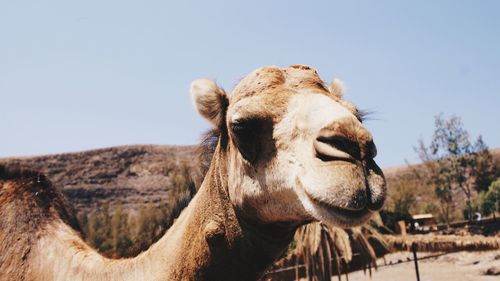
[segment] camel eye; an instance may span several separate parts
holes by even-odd
[[[253,134],[257,132],[261,126],[261,121],[258,119],[241,119],[243,120],[238,120],[234,121],[231,125],[231,129],[233,133],[239,137],[249,137]]]
[[[244,158],[251,163],[254,164],[257,158],[258,154],[260,150],[260,138],[263,125],[262,120],[256,119],[242,119],[234,121],[231,125],[231,133],[234,141],[239,151]]]
[[[269,158],[275,151],[273,136],[273,121],[272,117],[264,116],[257,116],[259,117],[237,119],[230,124],[230,130],[231,137],[238,150],[244,159],[245,159],[253,165],[260,161],[267,161]]]

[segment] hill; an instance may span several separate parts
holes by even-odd
[[[69,200],[78,212],[94,210],[98,206],[106,204],[111,209],[121,206],[128,210],[133,210],[148,204],[156,204],[166,201],[168,197],[173,196],[171,188],[172,175],[184,166],[194,175],[196,171],[196,146],[141,145],[132,145],[99,149],[74,153],[67,153],[33,157],[9,158],[0,158],[0,162],[9,165],[20,165],[27,166],[40,171],[48,176],[55,185],[61,188]]]

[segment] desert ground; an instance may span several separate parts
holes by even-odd
[[[493,267],[500,268],[500,250],[495,251],[475,252],[467,252],[463,251],[425,259],[419,261],[420,281],[441,281],[445,280],[460,281],[479,281],[500,280],[500,276],[488,276],[484,274],[488,269]],[[377,270],[372,270],[372,277],[366,270],[366,274],[362,271],[353,272],[349,274],[349,281],[397,281],[416,280],[415,268],[411,252],[399,252],[386,255],[385,260],[379,259],[377,263],[379,266]],[[418,257],[421,258],[432,255],[436,255],[436,253],[418,253]],[[393,265],[384,266],[392,262]],[[342,276],[342,280],[346,280],[345,276]],[[335,276],[332,280],[339,280]]]

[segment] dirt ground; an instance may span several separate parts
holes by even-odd
[[[445,280],[460,281],[475,281],[500,280],[500,276],[487,276],[483,274],[488,268],[495,267],[500,267],[500,250],[495,251],[475,252],[459,252],[421,260],[418,262],[421,281],[441,281]],[[397,281],[416,280],[415,268],[411,252],[399,252],[385,256],[385,262],[381,258],[377,263],[380,267],[376,270],[372,270],[372,275],[370,278],[368,270],[365,275],[363,271],[354,272],[349,274],[349,281]],[[437,254],[435,253],[418,253],[418,258]],[[393,265],[386,267],[391,261]],[[346,276],[342,276],[342,280],[346,280]],[[339,280],[335,276],[332,280]]]

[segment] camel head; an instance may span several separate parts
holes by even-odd
[[[365,222],[373,212],[381,208],[385,198],[385,180],[381,170],[374,161],[376,150],[372,135],[363,125],[360,112],[351,104],[344,100],[341,82],[335,81],[328,88],[313,68],[300,65],[294,65],[287,68],[266,67],[256,70],[240,81],[231,94],[227,94],[212,81],[204,79],[194,81],[191,86],[191,94],[198,112],[212,123],[219,131],[220,135],[215,157],[222,157],[228,172],[227,187],[230,199],[236,210],[249,219],[268,224],[277,223],[302,224],[317,220],[336,226],[351,227]]]

